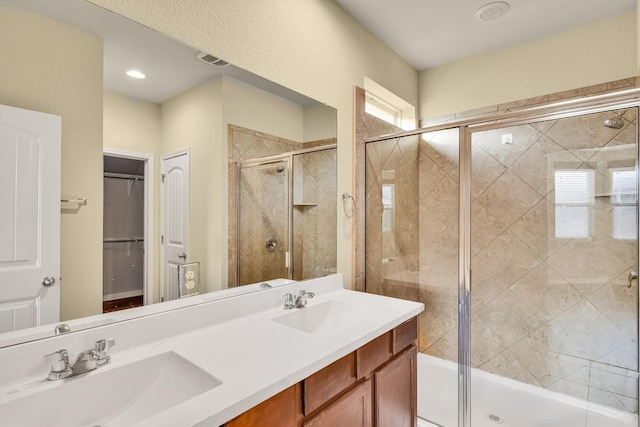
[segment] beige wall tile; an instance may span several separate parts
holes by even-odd
[[[543,262],[509,288],[540,320],[547,322],[563,312],[580,301],[581,297],[580,293],[567,282],[546,263]]]
[[[540,195],[519,178],[510,172],[506,172],[497,179],[477,200],[486,208],[503,222],[506,226],[510,226],[543,198]]]

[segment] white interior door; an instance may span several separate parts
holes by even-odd
[[[0,332],[12,331],[59,321],[60,303],[60,195],[61,151],[61,117],[53,115],[0,105]]]
[[[179,298],[178,287],[178,266],[187,262],[187,247],[189,212],[189,151],[162,157],[161,165],[162,183],[161,200],[162,230],[162,300],[166,301]]]

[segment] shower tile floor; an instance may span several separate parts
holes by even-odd
[[[600,405],[591,403],[569,396],[474,369],[472,373],[472,393],[471,420],[472,427],[638,427],[637,415]],[[418,427],[458,427],[457,364],[427,355],[418,354]]]

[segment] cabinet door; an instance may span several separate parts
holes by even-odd
[[[374,374],[375,382],[375,426],[380,427],[415,427],[417,423],[417,395],[416,370],[417,354],[416,347],[412,346]]]
[[[372,387],[371,380],[367,379],[354,387],[315,415],[303,423],[303,427],[369,427],[373,425],[372,420]]]

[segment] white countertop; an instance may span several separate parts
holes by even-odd
[[[270,320],[286,313],[307,308],[283,310],[280,297],[286,290],[267,290],[264,298],[276,299],[261,306],[259,310],[244,315],[240,309],[257,301],[255,294],[210,303],[209,309],[230,314],[226,320],[143,344],[112,353],[112,363],[86,375],[96,375],[165,352],[174,352],[196,365],[219,380],[221,384],[137,424],[141,426],[186,426],[197,425],[218,426],[303,379],[420,313],[424,304],[336,288],[333,284],[325,287],[320,279],[317,285],[300,285],[291,289],[303,288],[315,291],[316,297],[308,301],[308,308],[333,300],[357,305],[363,309],[357,320],[344,325],[333,334],[326,336],[304,332]]]

